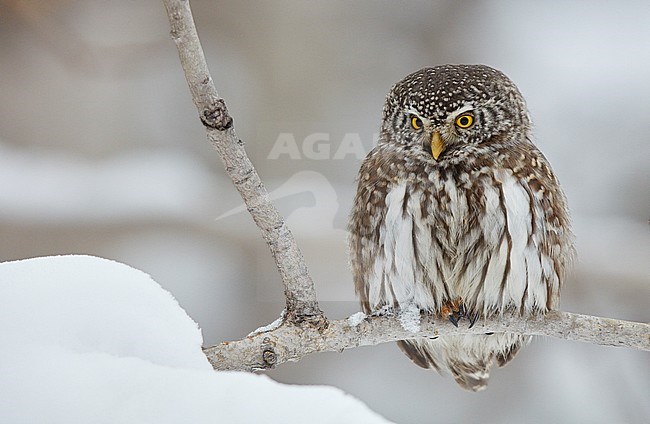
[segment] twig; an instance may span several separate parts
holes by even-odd
[[[422,316],[419,332],[412,332],[403,327],[398,316],[367,317],[357,324],[351,319],[331,321],[325,331],[286,323],[270,331],[252,335],[237,341],[225,342],[213,347],[205,348],[204,352],[216,370],[239,370],[252,371],[272,368],[287,361],[297,361],[307,355],[318,352],[336,351],[400,340],[444,335],[473,334],[508,331],[531,335],[539,335],[586,342],[594,344],[650,350],[650,324],[632,322],[564,312],[552,311],[543,316],[538,316],[525,319],[516,316],[506,315],[476,323],[470,330],[466,321],[461,321],[458,329],[448,320],[426,315]]]
[[[171,26],[171,35],[176,44],[184,73],[201,120],[206,129],[208,138],[217,151],[223,162],[227,173],[233,182],[270,249],[284,285],[288,320],[297,321],[305,320],[319,326],[324,323],[323,314],[319,307],[314,285],[301,252],[298,247],[292,234],[283,218],[269,199],[267,191],[244,149],[244,144],[235,134],[233,120],[229,114],[224,101],[218,94],[209,72],[193,19],[188,0],[164,0]]]

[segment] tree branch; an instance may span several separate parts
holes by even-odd
[[[171,26],[171,35],[176,44],[183,69],[202,123],[206,129],[208,138],[219,154],[229,175],[270,248],[284,284],[287,312],[276,322],[238,341],[226,342],[203,350],[216,370],[251,370],[267,369],[288,361],[296,361],[311,353],[341,350],[393,341],[423,337],[432,338],[440,335],[477,334],[506,331],[532,335],[542,335],[597,344],[650,350],[650,325],[557,311],[525,319],[512,315],[505,315],[485,320],[471,328],[456,328],[448,321],[429,315],[422,316],[418,325],[404,325],[403,316],[393,315],[367,317],[357,314],[345,320],[328,321],[319,308],[314,285],[298,246],[282,217],[270,201],[266,189],[245,152],[243,142],[236,137],[232,118],[228,112],[224,101],[218,94],[209,73],[187,0],[164,0]]]
[[[226,172],[232,180],[269,247],[283,282],[286,300],[287,320],[305,320],[320,326],[324,320],[323,314],[319,307],[314,285],[301,252],[298,247],[292,234],[283,218],[269,199],[267,191],[244,149],[244,144],[235,134],[233,120],[229,114],[224,101],[218,94],[209,72],[191,12],[189,0],[164,0],[171,27],[171,35],[177,47],[182,67],[201,121],[205,127],[209,140],[216,149],[224,164]]]
[[[507,331],[530,335],[539,335],[609,346],[619,346],[650,351],[650,324],[625,321],[557,311],[552,311],[543,316],[536,316],[524,319],[515,315],[505,315],[475,323],[474,328],[467,328],[467,321],[462,321],[457,329],[449,320],[429,315],[422,315],[419,332],[403,326],[399,315],[365,317],[359,322],[358,314],[344,320],[329,321],[327,328],[319,329],[285,322],[277,327],[264,332],[254,333],[243,339],[205,348],[204,352],[215,370],[239,370],[250,371],[268,369],[288,361],[297,361],[310,354],[318,352],[339,351],[352,348],[421,337],[430,338],[443,335],[476,334]]]

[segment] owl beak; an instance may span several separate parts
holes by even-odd
[[[437,160],[446,147],[445,143],[442,139],[439,131],[434,131],[433,135],[432,133],[430,144],[432,157]]]

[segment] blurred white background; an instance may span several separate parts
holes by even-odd
[[[473,1],[406,2],[372,1],[272,2],[192,0],[194,14],[214,79],[234,118],[236,130],[303,249],[328,317],[340,318],[358,311],[347,262],[345,227],[360,159],[358,149],[370,150],[379,125],[383,99],[392,84],[419,67],[447,63],[484,63],[502,70],[515,81],[526,98],[536,126],[536,142],[554,166],[570,201],[580,258],[563,294],[563,310],[649,322],[650,284],[650,130],[650,2],[591,2]],[[282,287],[266,247],[245,211],[216,219],[242,204],[205,137],[180,68],[163,5],[156,1],[0,0],[0,261],[65,253],[86,253],[118,260],[147,272],[173,294],[202,329],[206,344],[242,337],[255,328],[276,319],[282,309]],[[415,367],[391,344],[333,354],[315,355],[269,373],[280,382],[335,385],[362,399],[373,409],[398,423],[501,423],[650,422],[650,356],[643,352],[538,338],[507,368],[494,370],[488,390],[477,394],[462,392],[451,379]],[[284,140],[285,153],[271,154],[279,139]],[[292,152],[285,136],[287,132],[296,142]],[[325,138],[310,147],[309,138]]]

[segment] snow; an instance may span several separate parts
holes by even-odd
[[[284,309],[279,317],[271,323],[267,325],[258,328],[252,332],[248,334],[248,337],[251,337],[261,333],[272,331],[278,328],[284,321],[284,319],[286,315],[286,309]]]
[[[354,314],[347,318],[347,322],[350,327],[355,327],[359,325],[367,316],[362,312],[358,312]]]
[[[398,316],[401,326],[406,330],[412,333],[417,333],[421,330],[420,323],[420,310],[415,304],[411,303],[400,309]]]
[[[55,256],[0,263],[0,423],[28,423],[225,423],[275,422],[290,423],[383,423],[387,422],[356,399],[333,387],[283,385],[261,375],[233,372],[213,372],[201,350],[202,340],[199,328],[171,296],[147,275],[124,264],[89,256]]]

